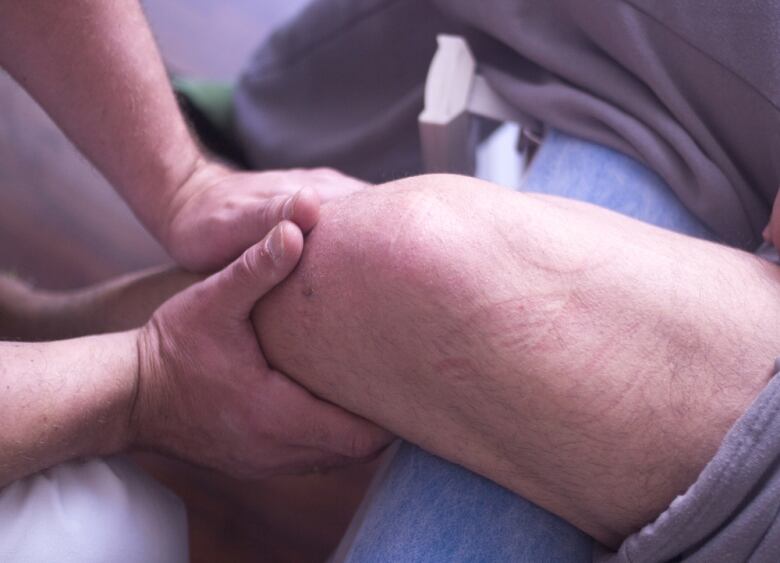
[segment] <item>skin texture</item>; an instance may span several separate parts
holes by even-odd
[[[206,162],[187,179],[186,183],[172,195],[159,229],[158,237],[181,266],[198,271],[212,270],[239,255],[244,249],[253,244],[282,219],[296,223],[305,233],[315,225],[319,216],[319,204],[343,197],[363,188],[362,182],[327,168],[256,172],[237,172],[219,164]]]
[[[320,222],[309,236],[301,263],[292,276],[259,304],[253,317],[268,362],[320,396],[368,418],[422,447],[486,476],[567,519],[610,547],[649,521],[691,483],[716,450],[724,434],[765,385],[780,347],[780,275],[776,266],[745,253],[660,230],[589,205],[551,197],[516,194],[472,179],[427,175],[368,190],[324,208]]]
[[[126,332],[45,343],[24,343],[0,342],[0,423],[4,431],[0,434],[0,488],[12,481],[66,460],[81,456],[111,454],[126,446],[129,399],[133,394],[137,369],[137,356],[134,333]]]
[[[219,470],[234,477],[257,478],[277,473],[292,473],[336,466],[369,458],[388,443],[390,436],[371,424],[335,406],[318,400],[307,391],[267,365],[260,349],[249,316],[256,302],[295,267],[302,252],[303,236],[293,223],[283,222],[272,231],[265,241],[251,248],[229,267],[175,296],[158,309],[139,334],[139,378],[137,394],[131,413],[132,443]]]
[[[320,199],[327,200],[359,189],[363,184],[327,169],[249,173],[235,171],[210,159],[195,142],[179,110],[153,37],[137,0],[113,0],[105,2],[74,0],[66,5],[45,0],[5,0],[0,3],[0,65],[27,90],[130,205],[137,216],[180,265],[192,271],[209,272],[224,266],[261,238],[281,220],[291,220],[306,232],[317,222]],[[307,188],[294,204],[287,202],[302,189]]]
[[[294,224],[285,221],[225,269],[194,284],[194,276],[180,272],[152,273],[144,278],[129,278],[78,293],[80,298],[66,302],[71,313],[83,307],[80,319],[93,321],[85,325],[52,311],[38,324],[25,321],[18,327],[4,314],[2,327],[12,335],[36,326],[59,335],[87,330],[117,329],[130,321],[100,314],[101,306],[132,307],[137,318],[169,293],[193,284],[162,305],[141,329],[44,343],[0,342],[0,425],[0,486],[44,468],[77,457],[107,455],[133,448],[151,449],[235,476],[254,477],[324,468],[370,457],[386,444],[390,436],[364,420],[318,399],[279,373],[267,368],[248,316],[256,301],[294,268],[300,256],[304,236]],[[35,292],[6,280],[0,286],[0,302],[26,295],[35,310]],[[59,328],[52,322],[58,318],[66,322]],[[52,307],[49,295],[41,308]]]
[[[138,444],[236,475],[257,475],[327,466],[371,454],[386,441],[386,435],[364,421],[317,400],[279,374],[267,369],[247,317],[253,303],[292,269],[300,255],[301,230],[308,231],[318,220],[320,200],[339,197],[361,188],[362,183],[326,169],[252,173],[238,172],[209,159],[195,143],[178,109],[161,60],[137,0],[75,1],[65,5],[40,0],[0,2],[0,64],[33,96],[76,145],[115,187],[150,231],[181,266],[194,271],[212,271],[229,266],[186,291],[140,331],[44,344],[0,344],[0,382],[5,388],[0,404],[7,430],[0,455],[0,484],[72,457],[112,453]],[[68,337],[95,331],[128,329],[149,315],[148,298],[181,288],[195,280],[185,279],[182,284],[162,282],[143,296],[133,292],[133,281],[69,296],[64,302],[48,297],[44,307],[29,303],[30,295],[16,284],[4,281],[0,290],[20,296],[0,321],[2,335],[31,340]],[[275,259],[257,259],[270,269],[246,271],[247,261],[263,253],[266,246],[256,243],[281,221],[290,221],[280,232],[289,243],[283,269]],[[138,305],[121,320],[97,316],[124,289]],[[231,307],[242,298],[246,308],[244,316],[219,317],[220,307]],[[224,420],[203,405],[237,413],[232,421]],[[240,291],[235,276],[249,277],[255,284]],[[242,424],[248,424],[252,431],[235,430]]]

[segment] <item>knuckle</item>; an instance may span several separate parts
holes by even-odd
[[[202,226],[208,234],[214,234],[220,232],[233,223],[235,216],[235,209],[229,208],[222,208],[213,212],[212,212],[204,222]]]
[[[288,196],[276,196],[263,203],[259,209],[260,220],[268,231],[282,219],[284,214],[284,206],[287,200],[289,199]]]

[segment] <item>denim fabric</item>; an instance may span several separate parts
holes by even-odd
[[[343,559],[352,562],[423,562],[427,563],[524,561],[561,563],[591,561],[592,539],[559,518],[486,479],[404,442],[400,447],[372,492],[370,504],[359,526],[357,536]]]
[[[592,559],[593,540],[559,518],[501,487],[465,469],[429,454],[409,443],[402,443],[376,480],[361,510],[334,559],[352,562],[546,562],[584,562]],[[613,150],[552,130],[547,135],[526,175],[522,189],[588,201],[665,228],[708,239],[715,238],[682,204],[658,176],[636,161]],[[488,160],[516,168],[517,159],[506,153],[503,159],[492,157]],[[512,172],[492,170],[487,176],[494,178],[512,178]]]
[[[551,129],[548,134],[529,170],[523,189],[530,191],[551,194],[592,203],[666,229],[709,240],[715,240],[715,236],[693,215],[683,205],[674,193],[659,176],[635,160],[611,149]]]

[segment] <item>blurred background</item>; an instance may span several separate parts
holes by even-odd
[[[90,284],[129,271],[170,261],[102,178],[57,129],[37,105],[9,77],[0,71],[0,271],[11,271],[42,288],[67,289]],[[153,455],[136,455],[137,461],[182,496],[189,508],[192,560],[196,562],[287,561],[324,561],[343,533],[371,475],[372,468],[363,466],[322,475],[277,478],[251,483],[241,483]],[[293,16],[309,0],[147,0],[143,4],[170,72],[191,77],[233,81],[251,53],[279,23]]]

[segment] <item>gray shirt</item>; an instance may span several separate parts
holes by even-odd
[[[465,34],[475,51],[483,73],[501,94],[525,113],[562,130],[609,146],[639,159],[662,176],[687,206],[727,243],[750,249],[758,246],[780,179],[780,0],[393,0],[327,0],[314,3],[295,23],[279,31],[255,57],[245,72],[236,98],[237,125],[252,162],[258,166],[332,165],[374,181],[419,172],[416,117],[422,106],[422,89],[438,32]]]
[[[488,81],[518,108],[558,128],[611,147],[638,158],[662,176],[681,200],[727,243],[747,248],[756,247],[780,180],[780,0],[434,0],[441,10],[495,38],[502,45],[486,50],[478,57]]]

